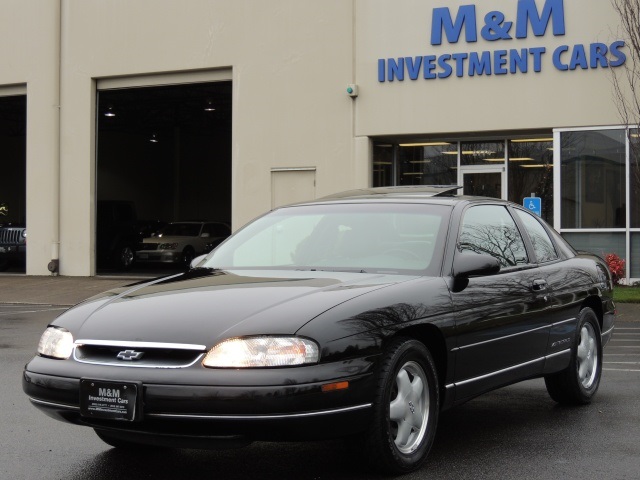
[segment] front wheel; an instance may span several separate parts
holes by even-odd
[[[596,314],[591,308],[583,308],[580,313],[578,321],[576,337],[573,346],[569,365],[565,370],[545,377],[545,382],[548,392],[552,399],[561,404],[588,404],[598,390],[602,368],[602,349],[600,328]]]
[[[420,467],[426,459],[434,440],[439,410],[439,388],[436,368],[429,350],[419,341],[399,337],[388,347],[381,362],[376,395],[373,406],[373,422],[364,442],[365,451],[372,465],[389,473],[398,474],[410,472]]]

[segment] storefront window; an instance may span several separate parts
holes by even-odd
[[[457,143],[439,142],[431,142],[415,144],[399,144],[399,185],[455,185],[457,181]]]
[[[492,165],[496,166],[505,163],[504,146],[504,141],[500,141],[498,142],[461,142],[461,166]]]
[[[625,166],[626,148],[625,130],[597,130],[599,131],[561,132],[561,188],[562,228],[625,228],[625,199],[626,193]]]
[[[631,217],[630,222],[632,228],[640,228],[640,130],[634,129],[629,131],[630,155],[630,176],[629,180],[630,196],[630,203],[631,207],[630,212]]]
[[[553,145],[552,138],[546,137],[544,138],[534,138],[508,141],[508,198],[515,203],[522,204],[524,198],[532,195],[542,198],[542,218],[553,225]]]
[[[373,175],[373,179],[372,184],[374,187],[389,186],[395,185],[393,174],[394,152],[394,147],[392,144],[378,143],[373,144],[373,167],[372,171]]]
[[[618,255],[621,259],[626,260],[626,237],[625,233],[596,233],[566,232],[561,235],[577,250],[586,251],[598,255],[603,258],[607,255],[611,253]]]

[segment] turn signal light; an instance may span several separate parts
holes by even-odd
[[[340,382],[322,385],[321,389],[323,393],[324,392],[327,392],[346,389],[350,386],[348,381],[342,381],[344,382]]]

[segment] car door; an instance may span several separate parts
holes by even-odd
[[[500,263],[501,268],[499,274],[471,277],[464,289],[454,289],[451,294],[455,312],[457,338],[455,376],[456,402],[489,390],[541,372],[544,365],[544,356],[548,337],[549,321],[546,314],[549,306],[546,281],[541,271],[532,260],[533,255],[528,252],[521,234],[508,209],[503,204],[481,204],[471,206],[463,212],[454,255],[460,255],[464,252],[493,255]]]

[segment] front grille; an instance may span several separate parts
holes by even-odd
[[[129,346],[120,342],[116,345],[99,344],[84,343],[77,345],[74,350],[74,357],[78,362],[105,365],[131,367],[154,368],[183,368],[194,364],[205,354],[204,346],[192,346],[188,349],[183,346],[174,347],[170,345],[162,344],[156,347],[151,344],[140,345],[133,343]]]
[[[138,246],[138,250],[143,250],[147,251],[152,250],[157,250],[158,248],[158,244],[156,243],[140,243]]]
[[[22,233],[25,230],[22,228],[5,228],[0,230],[0,243],[3,244],[12,244],[12,245],[24,243]]]

